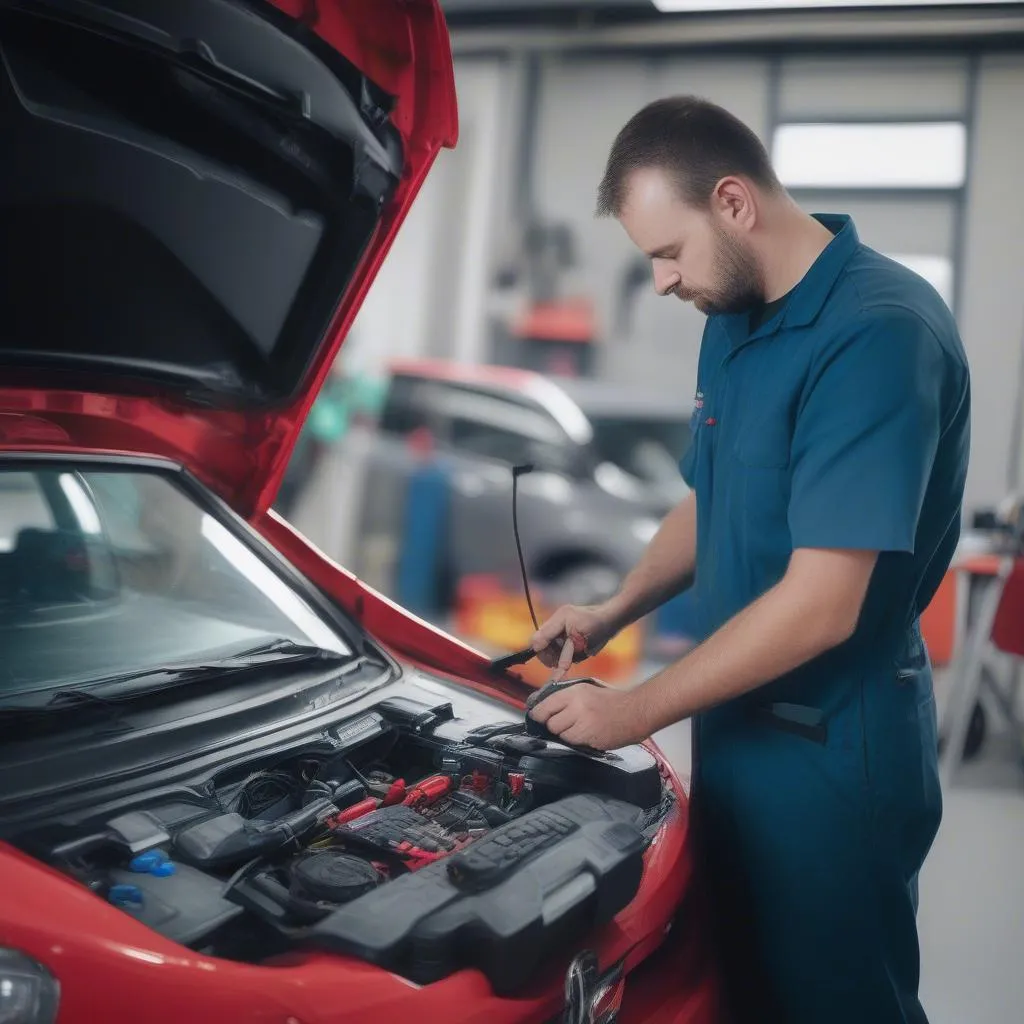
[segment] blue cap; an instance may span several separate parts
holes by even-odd
[[[171,861],[164,861],[151,868],[149,873],[155,877],[168,877],[176,873],[176,866]]]
[[[133,858],[129,864],[129,869],[136,873],[144,873],[157,874],[157,869],[168,863],[168,857],[164,852],[158,849],[153,849],[140,854]],[[157,876],[162,877],[168,874],[174,874],[172,870]]]
[[[110,887],[107,895],[108,901],[116,906],[123,907],[132,904],[141,906],[143,903],[143,895],[141,889],[134,885],[119,884]]]

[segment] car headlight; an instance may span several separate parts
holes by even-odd
[[[661,525],[659,520],[652,518],[640,518],[635,520],[632,525],[632,531],[637,540],[644,544],[648,544],[654,537],[657,533]]]
[[[15,950],[0,948],[0,1024],[53,1024],[56,1018],[59,1001],[59,984],[43,965]]]

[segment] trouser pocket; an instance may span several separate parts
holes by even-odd
[[[782,702],[754,707],[751,713],[754,720],[770,728],[809,740],[823,746],[827,744],[828,730],[824,712],[820,709],[806,705]]]

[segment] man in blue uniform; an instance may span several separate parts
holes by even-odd
[[[941,819],[934,698],[918,620],[950,563],[958,539],[969,442],[969,376],[955,321],[937,293],[922,279],[862,244],[849,217],[804,214],[781,187],[758,138],[731,114],[705,101],[677,96],[645,107],[622,129],[613,146],[599,194],[599,214],[614,215],[651,262],[657,291],[692,302],[708,316],[699,361],[692,444],[681,467],[694,492],[670,514],[618,594],[601,607],[563,607],[537,632],[533,645],[549,666],[574,642],[579,660],[692,582],[703,640],[691,653],[632,690],[576,686],[555,693],[530,712],[567,741],[611,750],[692,716],[695,742],[694,804],[721,924],[725,969],[736,1020],[760,1024],[922,1024],[927,1019],[918,999],[917,877]]]

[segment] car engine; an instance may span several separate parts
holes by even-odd
[[[255,763],[224,765],[197,784],[154,794],[112,814],[37,829],[18,843],[165,937],[208,955],[261,963],[301,946],[337,951],[376,963],[423,984],[470,965],[482,969],[499,995],[519,989],[551,950],[611,918],[635,896],[643,870],[642,853],[675,799],[653,756],[640,746],[603,754],[585,753],[526,734],[521,722],[471,728],[455,717],[451,704],[433,706],[393,697],[322,734],[317,740]]]

